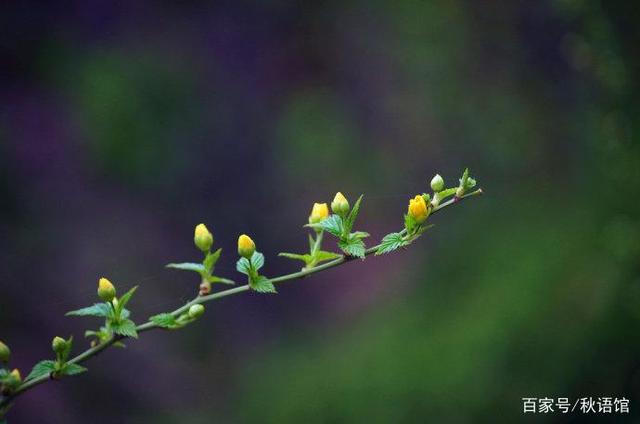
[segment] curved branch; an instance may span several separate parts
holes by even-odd
[[[304,278],[308,276],[343,264],[349,262],[355,258],[342,255],[338,258],[312,268],[268,279],[273,284]],[[249,291],[251,286],[246,284],[240,286],[203,296],[198,296],[172,312],[170,314],[176,317],[189,310],[190,307],[196,304],[201,304],[229,296]],[[98,354],[126,337],[118,335],[114,335],[111,339],[107,341],[90,348],[68,361],[68,363],[77,364],[82,363]],[[51,380],[50,376],[46,375],[28,380],[23,383],[12,393],[4,398],[0,398],[0,408],[6,407],[18,396],[28,390],[47,381]],[[435,213],[453,204],[470,197],[483,194],[482,188],[460,197],[455,197],[438,205],[432,210],[431,214]],[[138,333],[161,328],[151,321],[148,321],[136,327]],[[375,253],[380,246],[379,244],[369,248],[365,252],[365,256]]]

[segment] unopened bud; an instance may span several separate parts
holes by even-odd
[[[324,219],[328,217],[329,213],[328,207],[326,203],[314,203],[311,213],[309,217],[309,223],[312,224],[318,223]]]
[[[442,191],[444,188],[444,181],[442,177],[438,174],[436,174],[432,179],[430,183],[430,185],[433,191],[437,193],[438,192]]]
[[[349,211],[349,203],[345,196],[341,192],[337,192],[331,204],[331,208],[333,212],[341,216],[346,215]]]
[[[193,305],[189,308],[188,313],[189,317],[193,319],[196,319],[203,315],[205,310],[204,306],[201,304],[196,304],[194,305]]]
[[[9,348],[6,344],[1,341],[0,342],[0,362],[5,363],[7,363],[9,360],[11,352]]]
[[[239,255],[248,259],[252,256],[255,251],[256,247],[254,242],[248,235],[242,234],[238,240],[238,253]]]
[[[54,352],[58,355],[61,355],[65,350],[67,346],[67,344],[66,340],[58,336],[57,336],[53,338],[52,343],[52,348]]]
[[[22,378],[19,369],[15,368],[17,369],[12,370],[10,374],[16,384],[22,382]]]
[[[427,218],[430,212],[430,211],[423,196],[417,195],[412,199],[410,199],[408,209],[408,213],[418,224],[422,224]]]
[[[211,233],[204,224],[200,223],[195,227],[194,238],[194,243],[201,251],[205,252],[209,251],[213,243],[213,237]]]
[[[98,295],[102,300],[106,302],[110,302],[114,298],[116,294],[116,290],[112,283],[108,279],[104,278],[100,278],[98,288]]]

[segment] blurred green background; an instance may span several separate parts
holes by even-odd
[[[198,278],[162,268],[165,263],[199,258],[192,244],[193,225],[205,221],[223,252],[217,271],[235,279],[235,244],[238,233],[250,233],[267,259],[265,273],[274,277],[300,266],[276,255],[280,251],[302,251],[306,245],[305,223],[313,202],[328,202],[338,189],[352,199],[365,192],[359,227],[377,240],[400,227],[409,196],[425,191],[436,171],[452,186],[467,165],[487,193],[432,217],[436,227],[409,250],[344,266],[282,287],[278,296],[247,294],[208,305],[204,318],[181,332],[154,332],[90,361],[88,375],[38,387],[21,398],[11,412],[15,423],[412,422],[639,422],[640,346],[637,335],[640,298],[640,149],[638,145],[640,9],[630,1],[426,1],[274,2],[65,2],[2,2],[0,11],[0,338],[14,350],[12,365],[26,372],[38,360],[49,357],[52,336],[75,334],[79,351],[84,329],[98,325],[93,319],[64,318],[65,312],[94,302],[96,281],[105,274],[121,288],[141,285],[132,307],[135,321],[176,307],[196,294]],[[630,398],[630,415],[522,415],[522,397],[590,397]]]

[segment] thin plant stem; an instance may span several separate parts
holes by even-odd
[[[268,279],[271,283],[275,284],[298,279],[338,266],[357,258],[341,255],[340,257],[315,267]],[[204,296],[198,296],[172,312],[170,314],[176,317],[188,311],[191,306],[204,303],[245,292],[250,291],[250,286],[246,284]],[[68,363],[75,364],[83,363],[126,337],[115,334],[111,339],[90,348],[68,361]],[[0,399],[0,410],[10,404],[19,395],[30,389],[51,379],[50,375],[44,375],[24,382],[9,395]],[[482,194],[482,188],[459,197],[455,197],[436,206],[430,213],[433,214],[466,198]],[[161,328],[150,320],[136,327],[138,333]],[[366,249],[365,256],[375,253],[380,246],[380,244]],[[403,230],[399,233],[404,234],[407,230]]]

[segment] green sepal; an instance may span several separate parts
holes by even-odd
[[[69,339],[65,340],[64,347],[61,352],[57,355],[57,359],[59,363],[63,363],[66,362],[70,354],[73,342],[73,336],[70,336]]]

